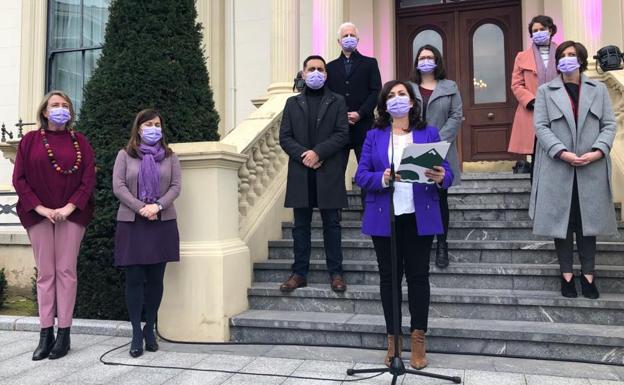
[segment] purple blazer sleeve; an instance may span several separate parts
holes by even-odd
[[[158,200],[162,205],[164,209],[168,208],[172,205],[174,200],[179,196],[181,189],[181,167],[180,162],[176,154],[171,154],[171,181],[169,187],[165,193]]]
[[[375,140],[375,134],[378,130],[373,129],[368,131],[362,150],[360,161],[356,172],[355,179],[356,184],[366,191],[379,191],[383,190],[382,179],[384,171],[375,170],[373,162],[375,154],[376,154],[374,146]]]

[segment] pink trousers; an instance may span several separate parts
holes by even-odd
[[[68,221],[53,223],[46,219],[27,229],[28,234],[32,245],[36,264],[38,270],[37,281],[37,297],[41,329],[54,326],[54,316],[58,317],[58,327],[62,328],[71,327],[76,297],[77,285],[77,259],[81,241],[85,231],[85,226]]]

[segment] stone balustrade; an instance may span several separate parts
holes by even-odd
[[[617,130],[611,153],[612,169],[612,177],[611,182],[615,202],[618,202],[624,206],[624,69],[617,71],[610,71],[603,74],[602,79],[606,85],[613,103],[613,108],[617,124]],[[621,218],[624,220],[624,213]]]

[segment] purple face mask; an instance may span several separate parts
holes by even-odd
[[[537,45],[548,45],[550,41],[551,36],[550,35],[550,31],[546,30],[547,31],[541,31],[533,32],[532,37],[533,42]]]
[[[351,52],[355,50],[357,46],[358,42],[357,37],[348,36],[347,37],[343,37],[341,40],[341,45],[344,51]]]
[[[323,87],[324,84],[326,79],[325,74],[320,72],[316,69],[315,71],[307,73],[305,77],[306,86],[314,90],[317,90]]]
[[[67,123],[70,120],[71,116],[69,109],[62,107],[58,107],[54,108],[49,108],[48,119],[58,125],[62,125]]]
[[[401,96],[399,95],[387,100],[386,105],[388,113],[394,118],[402,118],[406,116],[409,112],[411,108],[410,102],[410,98],[407,96]]]
[[[143,142],[148,145],[153,145],[160,141],[162,137],[162,128],[155,126],[146,126],[143,127],[140,135]]]
[[[422,73],[429,73],[433,72],[437,65],[436,66],[435,60],[429,59],[418,60],[417,69]]]
[[[578,61],[577,57],[562,57],[559,61],[557,68],[560,72],[567,75],[572,73],[581,67]]]

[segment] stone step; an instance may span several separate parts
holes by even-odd
[[[550,241],[543,242],[527,241],[459,241],[449,240],[449,256],[451,263],[463,262],[474,263],[503,263],[526,264],[557,264],[558,260],[554,250],[554,243]],[[344,260],[358,260],[377,261],[371,239],[343,239],[342,244]],[[597,246],[596,261],[597,265],[617,265],[624,266],[624,242],[598,242]],[[269,259],[293,259],[293,240],[285,240],[269,241]],[[322,240],[312,240],[311,260],[325,260],[325,254]],[[431,257],[432,261],[436,254],[432,253]]]
[[[479,189],[464,189],[460,190],[449,190],[448,202],[450,204],[462,205],[483,204],[520,205],[528,208],[530,200],[530,191],[512,192],[495,192]],[[361,205],[360,191],[348,191],[348,201],[350,208]],[[517,191],[520,189],[512,189]]]
[[[525,240],[546,241],[552,239],[533,234],[533,223],[530,221],[450,221],[449,228],[448,240],[469,240],[473,241],[496,240]],[[367,239],[371,237],[361,233],[361,221],[342,221],[342,239]],[[610,236],[602,236],[598,238],[600,241],[624,242],[624,224],[620,223],[618,227],[619,234]],[[312,221],[312,239],[323,239],[322,221]],[[292,230],[294,226],[292,222],[282,222],[282,239],[292,239]]]
[[[624,363],[624,330],[622,326],[541,322],[442,318],[430,317],[426,351],[441,353],[472,353],[549,359],[584,360],[599,363]],[[314,345],[340,345],[355,347],[385,349],[387,336],[383,316],[378,315],[347,313],[249,310],[230,319],[231,339],[236,342],[257,343],[290,343]],[[404,346],[408,349],[409,318],[404,317],[402,321],[403,326]]]
[[[624,325],[624,294],[604,294],[597,300],[589,300],[582,297],[574,299],[565,298],[557,291],[541,291],[480,289],[432,288],[431,293],[430,316],[440,318],[455,318],[509,320],[567,323],[579,323],[609,325]],[[365,314],[383,314],[378,285],[350,285],[345,293],[334,293],[327,284],[320,285],[316,284],[287,293],[279,291],[280,282],[256,282],[248,291],[250,308],[256,310],[305,311]],[[409,314],[407,298],[407,288],[404,284],[402,308],[403,314]]]
[[[560,274],[558,265],[524,264],[505,264],[455,263],[444,269],[439,269],[432,263],[430,281],[432,287],[476,289],[502,289],[525,290],[554,291],[560,290]],[[344,276],[348,284],[361,285],[377,285],[379,281],[378,269],[376,261],[354,260],[343,261]],[[282,282],[287,279],[291,271],[292,259],[270,259],[264,262],[254,263],[254,282]],[[612,266],[596,265],[595,272],[597,286],[602,293],[613,293],[624,294],[624,266]],[[329,278],[324,260],[311,260],[308,276],[308,283],[327,283]],[[578,271],[577,265],[574,271]]]
[[[513,187],[517,188],[530,189],[530,179],[528,174],[496,173],[469,173],[465,174],[462,174],[461,184],[451,188],[476,188],[480,189],[497,188],[508,188]],[[353,180],[353,188],[358,189],[359,188]]]

